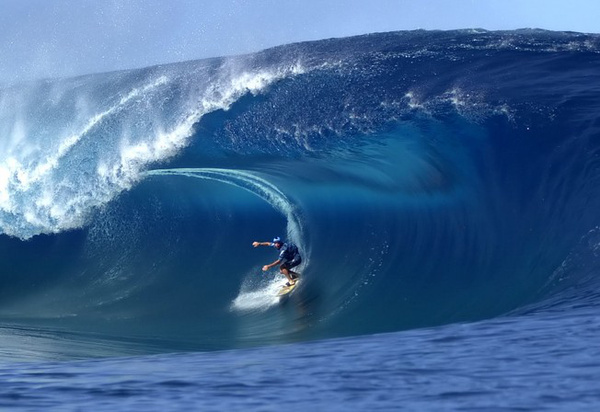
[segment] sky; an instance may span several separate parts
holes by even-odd
[[[164,63],[251,52],[286,43],[396,30],[481,28],[491,30],[506,30],[522,28],[534,28],[600,33],[600,0],[0,0],[0,86],[40,78],[61,77],[141,67]]]

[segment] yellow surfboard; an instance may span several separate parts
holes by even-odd
[[[288,286],[283,286],[277,294],[278,297],[281,297],[286,295],[293,291],[297,286],[299,282],[299,280],[298,279],[295,283],[295,284]]]

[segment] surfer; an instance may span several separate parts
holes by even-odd
[[[263,266],[262,270],[267,271],[276,265],[280,265],[280,271],[288,280],[287,286],[294,285],[299,276],[299,274],[291,270],[293,268],[297,266],[301,263],[301,256],[296,245],[290,242],[283,242],[280,237],[275,237],[272,242],[260,242],[256,241],[252,243],[253,247],[264,246],[273,246],[280,252],[277,260],[270,264]]]

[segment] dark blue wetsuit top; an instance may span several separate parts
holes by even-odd
[[[289,268],[295,267],[301,263],[301,257],[298,249],[296,245],[290,242],[284,243],[279,251],[280,252],[279,257],[281,261],[282,266]]]

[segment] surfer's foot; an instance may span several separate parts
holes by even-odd
[[[294,280],[290,281],[289,280],[286,284],[286,286],[289,286],[287,287],[294,285],[295,285],[296,281]]]

